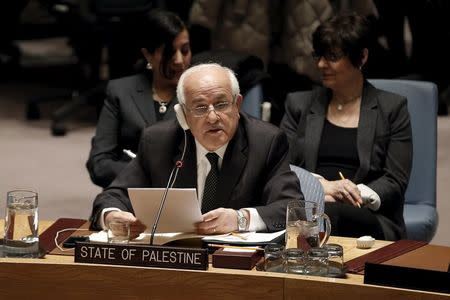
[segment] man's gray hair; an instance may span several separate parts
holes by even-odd
[[[178,82],[176,91],[178,102],[184,106],[186,102],[185,103],[184,84],[185,78],[196,72],[206,69],[213,68],[225,70],[228,74],[231,86],[232,98],[235,103],[236,99],[240,92],[239,84],[235,74],[232,70],[219,64],[215,63],[202,63],[204,64],[199,64],[191,67],[185,71],[183,73],[180,78]]]

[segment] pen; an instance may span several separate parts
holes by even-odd
[[[127,149],[123,149],[123,152],[126,154],[131,158],[135,158],[136,156],[136,154],[135,154],[131,151]]]
[[[255,247],[249,247],[233,246],[229,245],[215,244],[207,244],[208,247],[219,248],[229,248],[234,249],[249,250],[260,251],[264,251],[264,249],[263,248]]]
[[[231,232],[230,235],[237,237],[243,240],[247,240],[247,237],[244,236],[240,234],[235,232]]]
[[[340,178],[343,180],[345,180],[345,178],[341,172],[339,171]],[[356,206],[357,204],[358,208],[361,208],[361,204],[360,206],[359,202],[356,202]]]

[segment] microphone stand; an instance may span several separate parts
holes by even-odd
[[[152,227],[152,230],[150,236],[150,245],[153,245],[154,238],[157,228],[167,196],[170,188],[172,188],[176,180],[178,173],[179,169],[183,167],[184,157],[186,152],[187,140],[186,131],[183,131],[184,135],[184,145],[182,154],[181,159],[176,161],[175,166],[173,167],[169,177],[169,179],[159,206],[155,221]]]

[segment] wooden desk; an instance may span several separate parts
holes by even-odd
[[[347,279],[336,279],[265,272],[211,268],[207,271],[176,270],[104,265],[75,264],[71,256],[48,255],[43,259],[0,259],[0,294],[2,299],[29,299],[33,298],[52,299],[90,299],[94,298],[101,299],[107,298],[114,299],[209,299],[309,299],[365,299],[450,299],[449,295],[427,292],[367,285],[363,284],[363,276],[350,274]],[[344,246],[345,261],[391,243],[386,241],[377,241],[375,247],[369,250],[356,249],[354,239],[333,237],[329,240]],[[52,222],[40,221],[40,231],[45,230]],[[3,230],[3,222],[0,222],[0,234]]]

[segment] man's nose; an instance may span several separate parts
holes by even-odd
[[[218,114],[215,110],[213,105],[210,105],[206,116],[209,123],[213,123],[217,122],[220,118]]]

